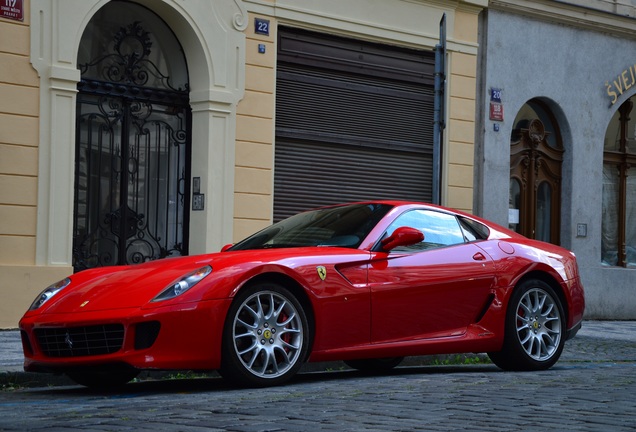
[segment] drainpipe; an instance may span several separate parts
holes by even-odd
[[[434,109],[433,118],[434,122],[433,139],[433,181],[432,204],[441,204],[441,189],[440,185],[441,175],[441,155],[442,133],[445,128],[444,115],[444,99],[446,79],[445,72],[446,32],[446,16],[444,13],[440,22],[440,35],[439,42],[435,47],[434,97]]]

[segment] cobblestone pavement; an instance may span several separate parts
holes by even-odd
[[[119,392],[97,392],[76,386],[39,387],[0,392],[0,431],[59,431],[73,429],[84,431],[134,430],[139,431],[408,431],[420,430],[427,431],[636,431],[636,322],[586,322],[578,337],[566,343],[564,353],[557,365],[548,371],[527,373],[501,371],[491,364],[440,366],[411,362],[388,375],[367,376],[349,370],[305,371],[286,386],[262,389],[235,389],[218,378],[176,379],[134,383]]]

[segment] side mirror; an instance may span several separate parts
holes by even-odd
[[[233,244],[227,244],[221,248],[221,252],[225,252],[233,246]]]
[[[420,231],[414,228],[408,227],[399,227],[390,236],[382,240],[381,243],[382,249],[387,252],[399,246],[410,246],[422,242],[424,239],[424,234]]]

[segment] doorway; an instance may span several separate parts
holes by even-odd
[[[558,126],[552,114],[544,103],[537,100],[531,100],[522,107],[515,120],[511,138],[510,165],[509,223],[511,229],[527,237],[556,244],[560,244],[560,216],[562,165],[564,151]]]
[[[95,15],[85,30],[81,43],[78,64],[82,74],[77,96],[73,252],[73,264],[75,271],[101,266],[139,263],[160,258],[187,254],[190,162],[191,122],[186,63],[180,45],[166,24],[150,10],[132,3],[115,1],[109,3]]]

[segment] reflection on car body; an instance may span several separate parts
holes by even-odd
[[[434,205],[410,202],[376,201],[332,206],[305,212],[273,225],[218,253],[165,259],[132,266],[106,267],[78,272],[42,291],[20,322],[27,371],[64,372],[80,384],[99,387],[125,384],[143,370],[169,369],[216,370],[234,383],[253,386],[277,385],[289,380],[306,361],[343,360],[359,370],[384,370],[397,366],[404,356],[444,353],[487,352],[495,364],[506,370],[539,370],[551,367],[560,357],[565,341],[579,329],[586,303],[574,254],[558,246],[531,240],[475,216]]]

